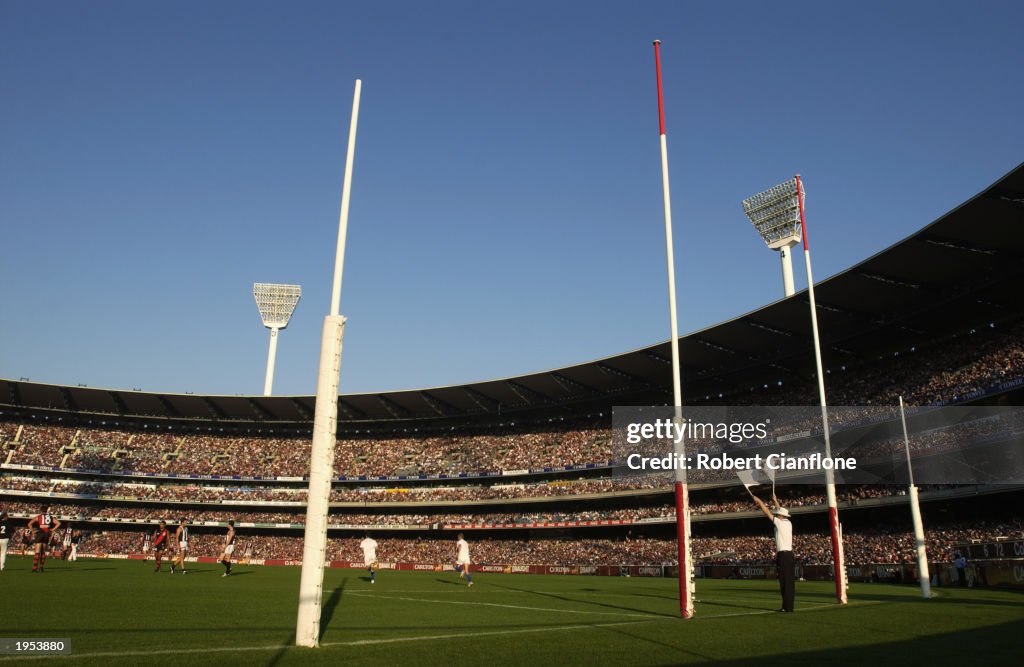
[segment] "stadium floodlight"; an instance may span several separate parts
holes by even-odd
[[[922,596],[927,599],[931,597],[930,584],[930,577],[926,549],[926,542],[919,502],[918,490],[914,483],[909,441],[906,423],[904,400],[901,394],[899,400],[900,414],[905,447],[909,480],[909,496],[915,539],[915,547],[919,576],[919,580]]]
[[[324,319],[321,342],[307,498],[307,511],[304,536],[298,609],[296,623],[296,646],[319,647],[324,571],[327,552],[327,524],[337,427],[338,393],[345,318],[340,315],[340,299],[356,135],[361,87],[361,81],[356,79],[343,183],[330,312]]]
[[[793,179],[744,200],[744,209],[768,245],[786,243],[795,238],[803,242],[814,347],[825,449],[824,456],[831,459],[830,433],[813,279],[805,214],[805,195],[800,177],[796,175]],[[843,604],[847,602],[847,581],[833,470],[829,467],[826,471],[826,494],[830,519],[837,601]]]
[[[792,264],[791,251],[801,240],[800,203],[795,181],[785,182],[742,201],[745,213],[769,248],[780,252],[783,276],[784,293],[787,298],[795,293]]]
[[[667,153],[667,142],[665,129],[663,95],[660,60],[660,40],[654,40],[654,48],[657,83],[659,122],[667,263],[673,390],[676,424],[682,424],[682,400],[674,264],[671,211]],[[686,619],[692,618],[695,612],[694,605],[695,586],[690,538],[690,515],[688,501],[688,489],[685,467],[676,467],[674,480],[679,572],[680,615]],[[674,442],[674,453],[679,461],[685,461],[685,445],[681,438]]]
[[[264,326],[270,330],[270,339],[264,389],[264,396],[271,396],[275,364],[278,335],[280,330],[286,328],[301,296],[301,287],[296,285],[253,283],[253,293]]]

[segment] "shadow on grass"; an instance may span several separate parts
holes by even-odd
[[[756,661],[758,667],[805,665],[894,665],[898,664],[919,665],[966,665],[1017,664],[1020,655],[1021,637],[1024,632],[1024,619],[985,627],[901,640],[803,651],[795,650],[778,654],[757,656]],[[716,666],[743,667],[752,663],[751,657],[741,659],[716,660]]]
[[[282,641],[279,649],[266,661],[266,667],[273,667],[278,664],[289,651],[295,648],[295,635],[290,635]],[[257,664],[252,661],[247,664]]]
[[[626,592],[616,593],[616,595],[634,597],[645,597],[664,600],[678,601],[678,593],[666,594],[647,593],[636,591]]]
[[[600,628],[601,632],[605,632],[630,638],[630,641],[636,642],[640,641],[662,647],[681,655],[690,656],[704,660],[710,661],[714,661],[714,656],[701,653],[662,641],[628,631],[620,627],[605,626]]]
[[[951,595],[947,593],[940,592],[930,599],[925,599],[918,594],[914,595],[887,595],[883,593],[868,593],[859,592],[848,596],[851,602],[862,600],[866,601],[913,604],[918,602],[933,605],[953,605],[957,606],[974,605],[1021,608],[1024,603],[1024,595],[1017,595],[1018,599],[996,599],[970,596],[969,594]]]
[[[337,587],[335,587],[330,596],[322,606],[319,628],[319,634],[318,641],[322,641],[324,634],[332,619],[336,610],[342,599],[345,587],[347,582],[347,578],[343,577]]]
[[[489,581],[488,585],[498,588],[532,594],[536,596],[590,606],[640,613],[654,617],[666,617],[673,618],[677,615],[654,611],[649,609],[613,604],[606,602],[601,602],[594,600],[583,600],[548,592],[518,588]]]
[[[724,607],[755,610],[758,611],[774,611],[774,609],[769,607],[744,604],[738,604],[731,602],[725,602],[711,599],[713,600],[702,600],[698,602],[703,606]]]

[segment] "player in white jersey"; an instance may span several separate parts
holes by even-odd
[[[175,540],[177,543],[178,550],[177,557],[171,562],[170,569],[171,574],[173,574],[176,566],[180,567],[182,574],[188,574],[185,566],[185,562],[188,555],[189,545],[189,533],[188,518],[182,517],[176,530]]]
[[[470,570],[471,561],[468,542],[464,538],[463,533],[458,533],[457,552],[455,570],[459,572],[460,578],[467,578],[469,588],[473,585],[473,579]]]
[[[359,546],[363,552],[364,558],[364,564],[368,569],[371,584],[375,584],[375,575],[378,565],[376,552],[378,544],[367,532],[364,537]]]
[[[70,561],[77,561],[77,550],[82,538],[81,532],[79,530],[75,530],[72,535],[71,542],[71,552],[69,558]]]

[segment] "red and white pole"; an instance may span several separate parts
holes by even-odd
[[[676,423],[682,423],[682,404],[675,282],[670,196],[662,82],[660,60],[660,40],[654,40],[654,47],[657,81],[659,123],[666,240],[673,382],[673,392]],[[692,562],[690,546],[690,521],[688,503],[688,491],[685,469],[677,466],[675,472],[675,498],[679,571],[679,592],[681,617],[688,619],[694,616]],[[681,440],[674,445],[674,451],[680,464],[685,460],[685,443]]]
[[[804,196],[800,176],[796,175],[795,180],[798,197],[802,240],[804,248],[813,335],[825,449],[825,457],[831,459],[830,435],[819,332],[816,311],[816,305],[804,205]],[[829,467],[826,471],[826,493],[829,512],[837,601],[842,604],[847,604],[845,560],[841,535],[833,470]]]

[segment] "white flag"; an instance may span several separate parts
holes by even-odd
[[[743,484],[748,490],[753,486],[759,485],[755,479],[753,470],[739,470],[735,472]]]

